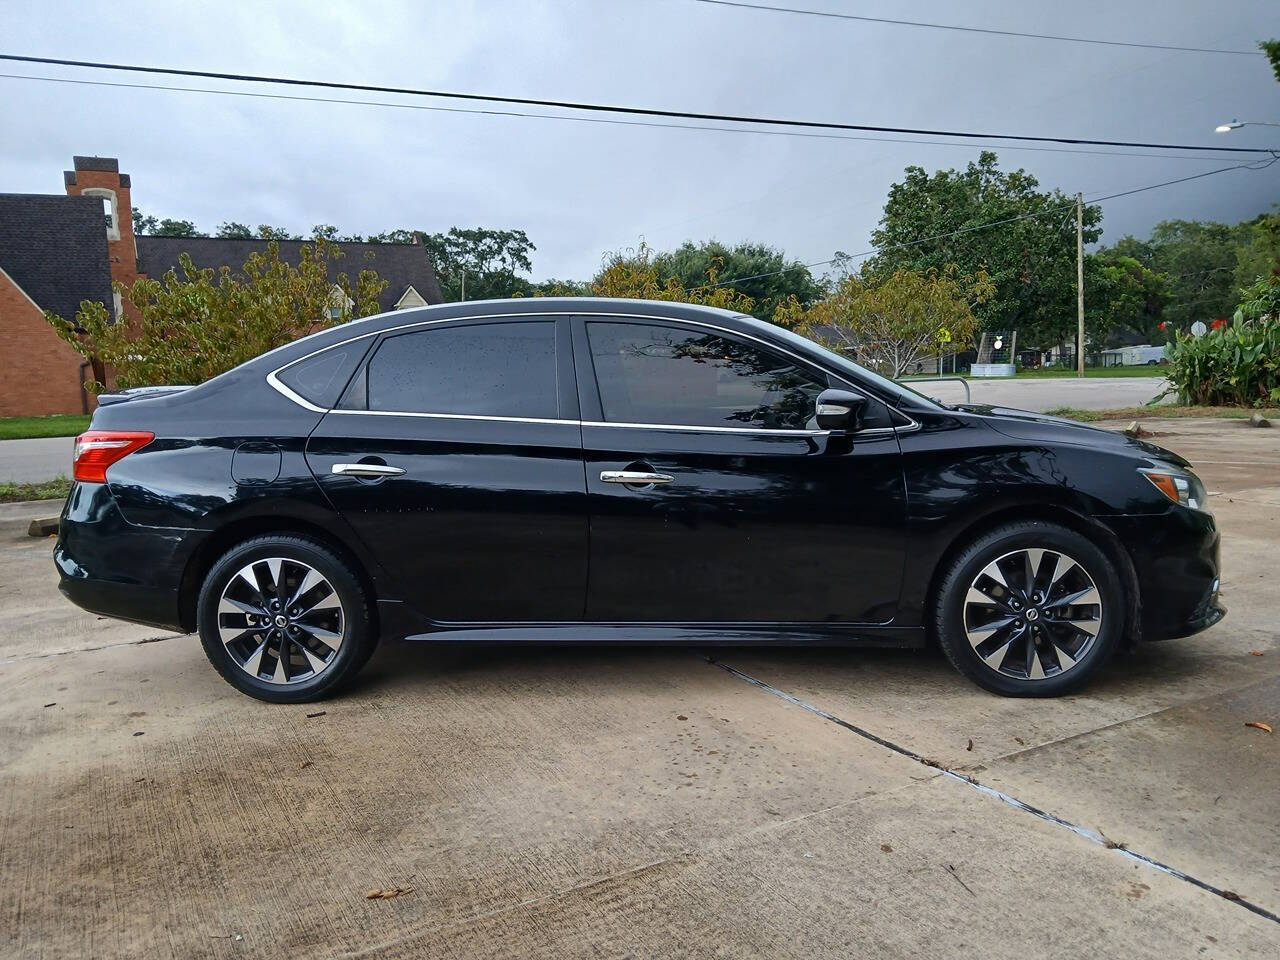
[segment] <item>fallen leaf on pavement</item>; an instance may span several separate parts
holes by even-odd
[[[1021,745],[1025,745],[1025,741],[1021,738],[1015,736],[1014,739],[1017,743]]]
[[[973,740],[970,738],[967,745],[966,750],[968,751],[972,751],[974,746]]]
[[[1108,849],[1115,849],[1124,850],[1128,848],[1125,843],[1114,841],[1107,837],[1103,834],[1099,833],[1104,842],[1105,847]]]
[[[1259,650],[1251,650],[1249,655],[1259,657],[1264,656],[1264,652]]]
[[[1237,901],[1241,899],[1239,894],[1230,890],[1223,890],[1221,894],[1223,898],[1228,900]]]
[[[399,888],[401,887],[392,888],[370,890],[366,894],[366,899],[372,900],[377,899],[391,899],[412,892],[413,886]]]
[[[44,708],[48,708],[53,706],[56,705],[56,702],[51,702],[44,705]]]
[[[307,714],[307,718],[317,718],[326,715],[326,711],[321,711]]]
[[[685,721],[689,718],[685,715],[677,715],[676,719],[679,721]]]
[[[1245,722],[1245,726],[1262,730],[1270,734],[1274,732],[1272,726],[1268,723],[1256,721]]]

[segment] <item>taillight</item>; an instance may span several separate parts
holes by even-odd
[[[106,483],[105,473],[108,467],[154,440],[154,433],[139,431],[109,431],[91,430],[78,436],[75,441],[73,460],[73,479],[80,482]]]

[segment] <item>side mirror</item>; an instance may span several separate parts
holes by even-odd
[[[860,428],[862,416],[867,402],[865,397],[845,390],[830,388],[823,391],[818,397],[816,403],[816,419],[819,428],[823,430],[855,431]]]

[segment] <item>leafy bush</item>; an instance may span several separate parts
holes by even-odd
[[[314,331],[378,312],[377,298],[388,283],[371,270],[361,269],[352,281],[344,272],[331,277],[330,267],[344,255],[336,245],[319,239],[302,247],[297,265],[281,260],[277,242],[270,242],[264,252],[252,252],[240,272],[196,268],[188,254],[181,255],[182,278],[172,269],[161,278],[141,278],[128,289],[116,283],[116,290],[136,311],[138,319],[118,322],[101,302],[83,301],[73,321],[45,313],[56,333],[93,365],[95,377],[89,388],[100,392],[112,378],[117,389],[158,384],[198,384],[265,352]]]
[[[1165,349],[1172,366],[1167,376],[1176,390],[1179,403],[1256,406],[1280,400],[1280,277],[1273,276],[1244,291],[1244,299],[1230,324],[1217,325],[1200,338],[1182,334]]]

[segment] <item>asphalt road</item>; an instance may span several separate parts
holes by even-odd
[[[684,649],[475,647],[383,644],[353,690],[323,704],[272,707],[240,696],[208,666],[197,639],[100,619],[72,608],[56,592],[48,542],[19,535],[32,507],[0,507],[0,955],[18,957],[841,957],[1275,957],[1280,946],[1280,737],[1244,725],[1254,720],[1280,727],[1280,610],[1273,595],[1274,545],[1280,538],[1280,432],[1215,421],[1152,422],[1157,439],[1197,462],[1223,530],[1225,621],[1200,636],[1152,645],[1116,659],[1087,691],[1057,701],[1001,699],[968,684],[934,653],[785,649]],[[386,901],[365,895],[394,887],[408,891]]]
[[[1042,380],[970,380],[973,402],[998,404],[1036,411],[1045,411],[1064,406],[1086,409],[1098,409],[1142,405],[1161,391],[1164,381],[1160,378],[1057,378]],[[0,482],[37,482],[70,473],[71,438],[0,441]],[[925,382],[915,387],[920,391],[948,402],[958,402],[964,399],[963,386],[953,382]]]
[[[0,482],[39,482],[55,478],[59,475],[70,475],[73,441],[71,437],[0,441]]]
[[[1162,392],[1165,386],[1164,377],[1005,379],[969,379],[973,402],[1005,406],[1041,412],[1063,407],[1092,410],[1136,406],[1142,406]],[[965,400],[962,384],[948,381],[909,383],[914,389],[947,402],[959,402]]]

